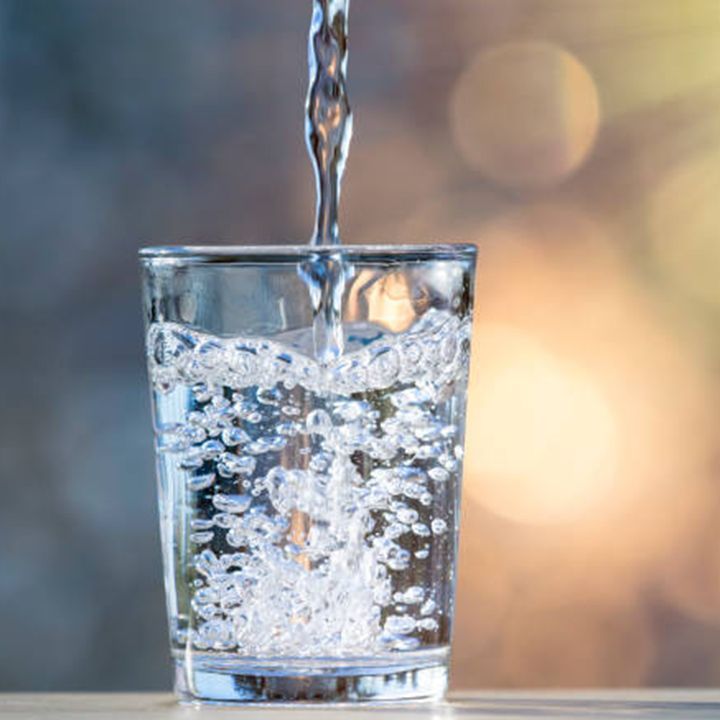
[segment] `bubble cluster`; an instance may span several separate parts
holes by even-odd
[[[445,312],[429,310],[409,332],[399,335],[385,335],[369,346],[324,365],[278,342],[253,338],[220,338],[194,331],[177,323],[157,323],[150,326],[147,341],[149,370],[153,385],[158,392],[171,392],[178,384],[197,386],[195,396],[201,403],[211,396],[218,385],[236,389],[254,387],[277,392],[299,386],[311,392],[340,395],[350,395],[389,388],[401,383],[409,383],[416,392],[423,392],[420,388],[451,383],[467,364],[470,330],[469,323]],[[278,405],[272,396],[262,396],[257,399],[263,404]]]
[[[162,485],[183,501],[182,521],[173,520],[167,533],[183,584],[190,589],[187,612],[178,611],[176,641],[190,643],[199,650],[233,652],[255,657],[354,656],[447,643],[445,570],[451,566],[455,523],[454,507],[461,462],[461,397],[465,390],[470,326],[448,314],[432,310],[408,333],[385,337],[324,367],[285,345],[265,340],[211,337],[174,324],[154,324],[148,331],[148,360],[155,394],[157,441]]]

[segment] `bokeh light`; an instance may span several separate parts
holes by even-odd
[[[519,521],[543,523],[576,520],[605,500],[614,481],[618,450],[615,423],[606,401],[593,383],[578,370],[551,355],[526,335],[507,327],[489,326],[480,323],[474,337],[476,357],[473,373],[474,395],[468,412],[473,441],[468,448],[467,471],[474,479],[467,492],[488,508],[501,515]]]
[[[482,443],[482,431],[475,431],[475,421],[497,433],[505,426],[507,448],[522,425],[519,419],[508,424],[501,414],[515,411],[497,406],[486,418],[498,382],[483,378],[483,328],[509,325],[525,339],[504,340],[507,349],[499,352],[497,361],[489,357],[489,373],[517,372],[516,404],[529,409],[540,403],[548,390],[564,396],[544,407],[542,434],[556,423],[569,445],[557,454],[569,462],[573,456],[572,439],[583,435],[583,419],[590,429],[581,454],[594,466],[600,455],[616,464],[620,482],[613,483],[613,504],[596,507],[589,524],[606,522],[609,513],[647,496],[651,485],[655,501],[666,492],[678,492],[677,478],[706,462],[713,440],[711,425],[714,409],[705,392],[710,380],[691,348],[669,333],[663,321],[661,308],[652,305],[613,244],[613,231],[585,213],[559,206],[536,206],[509,214],[486,226],[479,232],[485,255],[480,268],[478,289],[480,313],[476,330],[478,352],[473,373],[470,432],[478,432],[477,444]],[[608,463],[600,474],[608,479],[613,472]],[[526,448],[529,438],[515,446]],[[663,457],[658,457],[657,447],[663,447]],[[478,455],[478,470],[484,464]],[[572,427],[571,417],[580,427]]]
[[[457,638],[457,653],[472,670],[458,671],[457,685],[491,684],[508,685],[612,685],[647,682],[657,656],[657,634],[643,605],[647,587],[660,587],[666,602],[698,620],[714,619],[720,591],[715,572],[698,568],[714,524],[715,429],[720,417],[708,389],[715,384],[690,344],[669,328],[663,305],[654,302],[621,251],[622,235],[615,224],[602,221],[576,205],[543,204],[515,209],[477,226],[474,235],[482,249],[477,292],[479,312],[474,333],[475,355],[471,378],[465,501],[458,622],[474,634]],[[476,608],[486,608],[491,629],[484,626]]]
[[[668,172],[661,180],[653,196],[649,215],[651,238],[650,245],[653,259],[664,279],[681,292],[694,299],[720,309],[720,214],[717,209],[720,195],[720,154],[714,153],[707,156],[693,158]]]
[[[457,147],[468,164],[499,184],[520,188],[552,185],[564,179],[581,165],[592,149],[597,135],[600,119],[600,105],[596,85],[587,69],[575,56],[553,44],[536,42],[523,42],[504,45],[483,51],[471,62],[457,82],[451,102],[451,122]]]
[[[690,97],[712,96],[720,79],[720,48],[717,43],[720,32],[720,18],[717,6],[712,0],[685,0],[677,3],[624,3],[616,7],[615,23],[626,22],[627,40],[620,47],[613,43],[599,43],[587,49],[587,57],[597,69],[596,80],[603,89],[605,118],[618,118],[634,113],[645,113],[660,109],[663,103],[683,102]],[[664,113],[658,112],[653,119],[660,119]],[[610,11],[606,16],[606,22],[614,14]]]

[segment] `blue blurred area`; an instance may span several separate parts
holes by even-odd
[[[300,136],[305,73],[302,67],[306,14],[300,4],[243,2],[190,2],[183,0],[8,0],[0,5],[0,215],[2,223],[0,295],[3,323],[1,439],[0,580],[0,689],[166,688],[169,681],[148,404],[143,357],[136,250],[143,244],[207,238],[266,241],[292,230],[282,212],[288,157],[303,154]],[[273,33],[264,50],[243,61],[244,41],[257,45],[271,26]]]

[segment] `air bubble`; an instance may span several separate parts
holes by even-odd
[[[161,367],[169,367],[176,363],[183,353],[193,349],[197,341],[196,337],[191,333],[185,330],[178,331],[158,325],[154,325],[149,329],[148,340],[148,347],[150,351],[152,361]]]
[[[394,548],[388,555],[386,562],[389,568],[396,571],[404,570],[408,568],[410,563],[410,552],[402,548]]]
[[[237,514],[245,512],[251,505],[253,500],[250,495],[228,495],[218,494],[213,497],[213,505],[222,512]]]
[[[403,593],[400,596],[399,602],[409,605],[414,605],[419,604],[424,600],[425,592],[421,586],[412,586]]]
[[[443,468],[449,472],[455,472],[458,468],[458,463],[457,459],[447,453],[440,456],[439,461]]]
[[[278,424],[275,429],[278,434],[287,437],[292,437],[296,435],[300,432],[301,428],[300,424],[296,422],[289,421]]]
[[[426,391],[415,387],[394,393],[391,397],[391,402],[397,409],[403,409],[409,406],[421,405],[429,401],[430,397]]]
[[[325,453],[320,453],[313,456],[309,463],[309,469],[317,473],[323,473],[327,471],[332,461],[332,455]]]
[[[283,397],[282,393],[278,389],[274,388],[272,389],[267,389],[259,390],[256,395],[258,402],[267,405],[278,406]]]
[[[430,421],[426,421],[419,424],[414,428],[414,433],[417,438],[423,442],[429,442],[437,439],[441,433],[441,427],[440,423]]]
[[[151,352],[151,356],[155,363],[161,366],[170,364],[174,358],[171,348],[169,334],[161,327],[156,326],[150,330],[151,334],[148,337],[148,346]]]
[[[168,395],[175,389],[176,385],[175,379],[170,375],[163,375],[161,370],[156,370],[152,375],[153,388],[161,395]]]
[[[217,458],[225,451],[225,447],[222,442],[215,440],[208,440],[201,445],[200,449],[204,460],[212,460]]]
[[[220,613],[220,608],[213,604],[214,603],[202,604],[198,602],[193,602],[193,608],[196,615],[205,620],[209,621],[217,617]]]
[[[423,486],[417,483],[411,482],[404,482],[402,485],[402,492],[405,497],[413,499],[418,499],[422,497],[425,493]]]
[[[210,488],[216,481],[216,474],[209,474],[199,475],[191,477],[187,482],[188,489],[194,492],[198,492]]]
[[[417,367],[423,355],[422,347],[416,341],[409,341],[404,344],[402,348],[403,359],[405,368],[406,368],[412,372],[412,369]]]
[[[197,356],[199,361],[202,366],[210,370],[214,369],[222,362],[223,358],[222,346],[217,341],[209,341],[202,344],[197,350]]]
[[[191,529],[199,531],[204,531],[209,530],[213,528],[213,520],[196,518],[191,520],[190,525]]]
[[[204,605],[217,603],[219,599],[217,590],[211,588],[202,588],[195,593],[193,600],[196,605]]]
[[[252,455],[263,455],[269,452],[278,452],[284,448],[287,443],[287,439],[279,435],[259,438],[254,442],[249,444],[245,449]]]
[[[250,441],[248,434],[240,428],[234,427],[229,429],[223,430],[221,437],[223,442],[226,447],[233,447],[244,444]]]
[[[234,644],[232,640],[232,624],[228,621],[213,619],[206,622],[201,625],[196,632],[196,641],[199,646],[205,645],[207,647],[220,650],[229,648]]]
[[[343,358],[339,364],[335,367],[332,375],[336,390],[340,393],[345,394],[350,394],[367,386],[368,380],[368,368],[356,358]]]
[[[223,555],[221,559],[222,564],[225,570],[228,570],[234,567],[241,568],[248,558],[245,553],[229,553]],[[220,602],[224,602],[226,598],[220,597]]]
[[[213,394],[214,389],[205,382],[199,382],[194,385],[192,389],[193,395],[198,402],[203,403],[209,401]]]
[[[215,514],[213,519],[215,526],[224,529],[229,529],[236,526],[238,521],[237,516],[229,513],[230,512],[221,512]]]
[[[331,432],[333,426],[329,415],[325,410],[317,409],[307,415],[306,425],[308,433],[318,435],[324,436]]]
[[[416,623],[415,619],[407,615],[389,615],[385,622],[385,630],[390,633],[396,635],[404,635],[415,631]]]
[[[238,376],[245,377],[252,375],[255,369],[256,357],[254,353],[247,349],[242,347],[235,347],[230,355],[229,366],[230,370]]]
[[[334,414],[347,422],[352,422],[366,416],[371,409],[368,403],[360,401],[341,401],[334,404]]]
[[[417,621],[417,628],[421,630],[434,631],[438,629],[438,624],[436,620],[432,618],[423,618]]]
[[[240,456],[227,452],[222,454],[217,466],[218,473],[226,477],[231,477],[235,475],[252,475],[256,468],[257,462],[254,457],[246,456]]]
[[[437,535],[441,535],[447,532],[448,528],[446,522],[439,518],[435,518],[431,524],[432,532]]]
[[[195,470],[201,467],[204,463],[202,452],[194,448],[185,455],[179,464],[180,469],[185,470]]]
[[[188,425],[179,432],[181,438],[192,444],[198,444],[204,442],[207,437],[207,434],[204,428],[193,425]]]
[[[395,540],[408,532],[409,530],[408,526],[401,523],[396,522],[388,525],[386,528],[384,533],[385,537],[391,540]]]
[[[383,388],[391,385],[396,381],[400,368],[400,361],[397,353],[395,349],[391,347],[378,351],[369,366],[368,371],[368,379],[371,385],[377,388]]]
[[[428,475],[437,482],[446,482],[450,478],[450,474],[443,468],[439,467],[435,467],[428,471]]]
[[[190,540],[197,544],[206,544],[210,542],[214,539],[214,532],[210,531],[205,531],[201,532],[195,532],[190,534]]]
[[[201,574],[208,578],[210,578],[223,572],[222,564],[218,560],[214,553],[210,550],[206,549],[197,556],[194,564],[197,571]]]
[[[457,339],[453,334],[449,333],[439,342],[440,360],[447,366],[451,366],[457,356],[458,344]]]
[[[411,525],[417,521],[419,517],[418,511],[410,508],[402,508],[397,511],[396,516],[399,522]]]
[[[444,450],[441,443],[425,444],[417,451],[416,456],[417,459],[430,459],[439,458],[443,454]]]

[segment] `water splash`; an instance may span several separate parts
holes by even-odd
[[[311,244],[316,245],[338,245],[340,241],[338,214],[341,184],[352,134],[353,117],[348,98],[346,78],[348,54],[348,20],[349,0],[314,0],[312,22],[309,39],[309,54],[310,84],[306,107],[306,140],[315,170],[317,194],[316,225]]]

